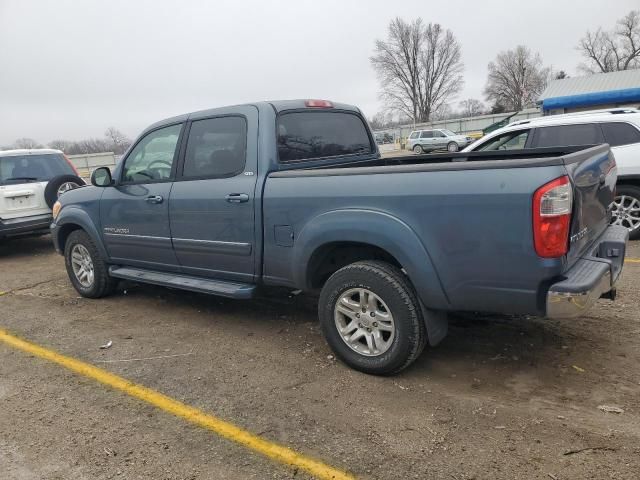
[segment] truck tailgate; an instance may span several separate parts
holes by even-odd
[[[568,266],[573,265],[577,259],[584,255],[596,239],[600,237],[607,227],[610,221],[610,206],[614,199],[617,174],[614,157],[608,145],[601,145],[565,156],[565,164],[573,186],[573,204],[567,258]]]

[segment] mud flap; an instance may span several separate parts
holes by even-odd
[[[445,338],[448,332],[448,316],[446,312],[433,310],[426,308],[420,301],[424,321],[426,327],[429,344],[431,346],[436,346]]]

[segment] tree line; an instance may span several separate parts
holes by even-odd
[[[49,148],[60,150],[69,155],[98,153],[107,152],[112,152],[118,155],[122,154],[128,149],[131,144],[132,140],[114,127],[109,127],[105,132],[103,138],[91,138],[74,141],[60,139],[52,141],[45,145],[34,139],[25,137],[18,139],[10,145],[0,148],[1,150],[16,149],[26,149]]]
[[[452,31],[436,23],[425,24],[421,17],[409,22],[396,17],[390,22],[386,40],[376,40],[373,55],[369,58],[381,85],[380,96],[385,109],[370,119],[373,128],[387,128],[399,124],[428,122],[432,120],[520,110],[534,106],[549,80],[567,78],[565,71],[553,71],[552,67],[544,65],[540,54],[523,45],[499,53],[488,65],[488,75],[484,90],[485,103],[477,99],[469,98],[458,103],[458,110],[453,109],[451,102],[462,89],[464,84],[461,46]],[[640,68],[640,10],[633,10],[618,21],[612,30],[587,31],[576,47],[584,58],[577,70],[588,74]]]

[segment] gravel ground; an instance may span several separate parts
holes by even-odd
[[[146,286],[125,285],[112,297],[95,301],[79,298],[68,282],[62,258],[54,253],[48,236],[0,243],[0,292],[0,327],[31,341],[101,367],[242,426],[251,431],[369,479],[426,478],[449,479],[562,479],[591,478],[637,479],[640,468],[640,312],[640,263],[627,263],[616,303],[603,300],[583,318],[563,321],[499,317],[454,317],[447,339],[436,348],[427,350],[413,367],[393,378],[378,378],[354,372],[335,360],[319,333],[313,299],[276,290],[248,303]],[[303,473],[290,470],[150,406],[51,364],[0,343],[0,469],[2,479],[184,479],[307,478]],[[627,256],[640,258],[640,241],[631,245]],[[623,414],[601,412],[600,405],[621,407]],[[114,345],[105,351],[98,348],[110,339]]]

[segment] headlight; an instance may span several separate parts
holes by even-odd
[[[52,215],[54,220],[56,220],[62,207],[61,203],[58,201],[56,201],[53,206],[52,209]]]

